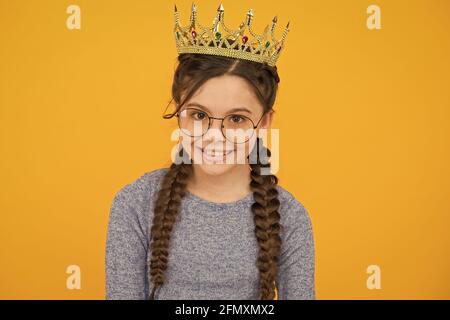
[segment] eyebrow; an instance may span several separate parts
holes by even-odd
[[[242,107],[236,107],[238,108],[233,108],[229,110],[228,109],[228,113],[236,112],[243,111],[241,112],[246,112],[250,114],[252,114],[252,113],[249,109]],[[212,113],[207,107],[195,102],[191,102],[186,105],[187,106],[196,106],[201,108],[210,113]]]

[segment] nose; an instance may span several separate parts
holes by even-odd
[[[211,121],[210,128],[214,128],[220,130],[222,129],[222,121],[221,119],[211,118],[210,121]]]
[[[217,119],[211,118],[210,121],[210,126],[208,130],[204,135],[203,137],[203,141],[208,141],[206,142],[213,141],[225,141],[225,137],[223,136],[222,129],[222,121],[221,119]]]

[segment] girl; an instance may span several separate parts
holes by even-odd
[[[314,243],[310,217],[303,205],[289,192],[278,184],[278,178],[264,170],[270,169],[270,150],[264,147],[258,135],[260,130],[270,128],[274,112],[273,108],[280,79],[275,66],[244,59],[207,54],[181,53],[178,57],[178,66],[175,72],[172,88],[173,99],[176,103],[176,110],[164,118],[176,117],[180,130],[180,148],[176,158],[170,166],[148,172],[116,192],[110,211],[106,248],[106,299],[315,299],[314,270]]]

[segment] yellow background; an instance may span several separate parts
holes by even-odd
[[[450,199],[449,108],[450,2],[445,0],[387,1],[346,0],[336,1],[239,1],[223,1],[227,24],[234,28],[243,20],[248,9],[254,9],[254,28],[259,32],[278,14],[278,33],[290,21],[286,47],[277,63],[281,80],[273,128],[280,128],[281,150],[280,184],[293,193],[311,213],[316,249],[316,287],[318,299],[415,299],[450,298],[449,226]],[[173,33],[173,1],[108,1],[0,0],[0,113],[1,147],[0,299],[104,299],[104,246],[109,208],[115,191],[148,171],[168,165],[172,146],[169,135],[176,123],[162,119],[161,115],[170,98],[172,75],[177,62]],[[196,1],[199,19],[204,25],[211,23],[220,1]],[[73,264],[81,266],[81,290],[66,290],[66,267]],[[381,30],[368,30],[366,9],[371,3],[381,6]],[[68,30],[66,7],[75,3],[81,7],[81,30]],[[368,290],[366,268],[373,263],[381,268],[381,290]],[[191,1],[176,1],[184,26],[188,20]]]

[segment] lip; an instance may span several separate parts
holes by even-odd
[[[202,157],[204,161],[212,163],[217,162],[221,163],[225,163],[226,157],[230,155],[234,150],[230,150],[222,152],[220,155],[212,156],[207,154],[205,149],[201,148],[198,148],[198,150],[202,153]]]

